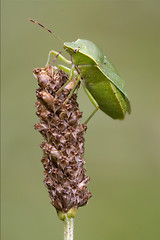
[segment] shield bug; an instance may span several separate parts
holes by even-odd
[[[60,64],[58,67],[69,73],[69,79],[59,92],[70,82],[73,78],[75,71],[77,75],[77,80],[73,88],[68,97],[69,98],[71,97],[79,81],[82,80],[84,89],[95,108],[93,112],[86,121],[86,124],[90,120],[99,108],[105,113],[114,119],[124,119],[126,112],[131,113],[131,108],[124,81],[119,75],[117,71],[108,58],[97,45],[90,41],[89,40],[79,39],[74,42],[64,42],[56,35],[50,30],[41,24],[31,19],[28,20],[37,24],[46,29],[62,42],[65,50],[70,54],[71,60],[68,60],[59,53],[54,50],[50,51],[47,63],[48,65],[50,57],[52,53],[55,57],[60,59],[64,62],[71,65],[73,67],[68,68]]]

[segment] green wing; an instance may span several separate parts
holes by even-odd
[[[131,111],[131,109],[129,99],[127,94],[124,80],[120,77],[117,71],[113,65],[107,57],[105,55],[104,60],[105,58],[104,63],[103,63],[99,65],[98,66],[99,70],[116,86],[124,95],[126,99],[127,105],[127,110],[129,114]]]
[[[90,60],[92,59],[96,64],[99,69],[107,78],[108,79],[123,93],[125,97],[127,105],[127,110],[129,114],[131,111],[131,109],[129,99],[127,94],[124,80],[120,77],[117,71],[113,65],[108,58],[108,57],[105,56],[102,51],[97,45],[92,42],[88,40],[80,39],[79,39],[73,44],[75,44],[80,47],[80,49],[79,51],[83,54]]]

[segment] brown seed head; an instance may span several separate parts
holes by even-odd
[[[84,154],[84,135],[87,128],[85,124],[81,124],[80,122],[82,115],[78,107],[78,103],[76,101],[77,96],[75,92],[66,104],[63,104],[74,85],[74,80],[67,85],[59,95],[55,94],[64,84],[68,80],[68,76],[61,70],[57,71],[56,72],[52,66],[48,66],[45,68],[38,68],[34,70],[34,74],[38,81],[39,87],[37,90],[37,100],[36,105],[37,109],[36,113],[40,120],[40,122],[35,125],[35,129],[41,133],[45,140],[41,145],[43,152],[42,162],[44,167],[44,174],[45,178],[44,182],[48,190],[51,200],[52,205],[58,210],[63,212],[67,212],[72,208],[77,208],[86,204],[91,196],[91,194],[87,188],[87,185],[89,181],[89,177],[87,177],[85,168],[84,167],[85,162],[83,154]]]

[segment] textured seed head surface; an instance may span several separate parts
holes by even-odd
[[[66,82],[68,80],[68,76],[61,70],[57,71],[52,66],[48,66],[45,68],[38,68],[34,69],[34,74],[38,82],[39,86],[37,90],[37,100],[36,105],[37,109],[36,113],[40,120],[40,122],[35,125],[35,129],[41,133],[45,140],[41,145],[43,152],[42,162],[44,167],[44,175],[45,177],[44,182],[48,190],[51,200],[52,205],[58,210],[66,212],[73,207],[77,208],[86,204],[91,196],[91,194],[87,188],[87,185],[89,181],[89,177],[87,177],[85,168],[84,167],[85,162],[83,154],[84,154],[84,135],[87,128],[85,124],[81,124],[80,121],[82,117],[82,113],[80,112],[78,104],[76,101],[77,95],[74,93],[67,103],[64,103],[73,87],[76,79],[72,80],[58,95],[57,92]]]

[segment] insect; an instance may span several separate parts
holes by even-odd
[[[37,24],[46,29],[62,42],[65,50],[70,54],[71,60],[67,60],[64,56],[54,50],[50,51],[47,63],[48,65],[50,57],[52,53],[55,57],[60,59],[64,62],[71,65],[71,69],[60,64],[58,67],[69,73],[69,79],[66,83],[58,92],[62,91],[62,90],[73,78],[75,71],[77,75],[76,77],[77,79],[73,88],[68,97],[69,98],[71,97],[79,81],[82,80],[83,85],[84,89],[88,96],[91,101],[95,107],[95,109],[86,121],[86,124],[92,118],[99,108],[105,113],[114,119],[124,119],[127,111],[130,115],[131,109],[129,99],[126,90],[125,84],[123,79],[119,75],[117,71],[108,58],[104,54],[100,48],[95,44],[89,40],[79,39],[74,42],[64,42],[56,35],[50,30],[41,24],[31,19],[28,20]]]

